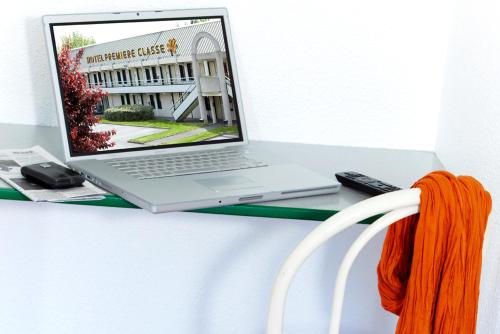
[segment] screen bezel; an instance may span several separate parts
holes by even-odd
[[[118,155],[122,157],[148,154],[171,153],[203,149],[218,149],[222,147],[247,144],[247,138],[238,79],[227,12],[226,8],[181,10],[169,11],[135,12],[90,14],[79,14],[44,16],[43,20],[45,25],[49,59],[53,76],[53,82],[57,105],[59,125],[61,130],[66,161],[91,158],[95,159],[112,158]],[[67,121],[62,100],[62,89],[57,61],[57,52],[54,31],[54,27],[68,25],[101,24],[132,22],[163,21],[190,19],[199,19],[202,18],[216,18],[221,20],[224,38],[228,68],[232,77],[232,85],[236,119],[235,123],[239,130],[239,138],[215,141],[188,143],[184,144],[164,145],[134,148],[118,149],[112,148],[95,152],[83,153],[73,152],[71,147]]]

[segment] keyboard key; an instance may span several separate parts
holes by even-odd
[[[261,167],[266,166],[264,163],[252,160],[245,157],[239,152],[235,150],[219,150],[207,152],[192,152],[181,154],[173,154],[166,156],[143,157],[119,159],[115,159],[108,161],[111,166],[133,177],[140,179],[146,179],[184,175],[240,169]]]

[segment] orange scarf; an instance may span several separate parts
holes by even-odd
[[[456,176],[444,171],[437,171],[429,174],[412,185],[421,189],[420,213],[406,218],[390,226],[387,232],[378,269],[378,286],[382,304],[385,309],[399,316],[396,333],[401,334],[450,334],[475,333],[482,255],[483,239],[488,217],[491,210],[491,197],[478,181],[468,176]]]

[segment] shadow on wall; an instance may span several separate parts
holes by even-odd
[[[251,222],[237,222],[244,224],[248,224],[245,233],[241,233],[235,238],[227,242],[211,266],[211,270],[206,272],[204,279],[204,284],[198,293],[200,303],[196,311],[197,317],[197,333],[215,334],[219,333],[220,321],[227,321],[234,322],[235,333],[239,330],[245,333],[255,332],[264,333],[267,320],[268,302],[271,295],[272,285],[280,267],[289,252],[293,249],[293,245],[305,236],[314,226],[310,225],[292,227],[288,224],[296,224],[296,222],[285,222],[277,220],[273,222],[254,217]],[[258,309],[248,309],[247,317],[252,318],[258,313],[259,322],[254,325],[253,329],[245,328],[239,328],[238,318],[244,316],[240,314],[231,314],[232,309],[221,309],[220,295],[225,299],[235,289],[239,290],[239,303],[245,303],[245,299],[248,298],[247,305],[254,305],[257,298],[261,304]],[[245,280],[251,279],[252,275],[255,275],[254,283],[260,282],[261,286],[240,286]],[[267,250],[279,248],[279,251],[262,258],[258,256]],[[242,266],[247,268],[243,270],[249,277],[238,277],[238,272]],[[231,320],[220,319],[221,313]],[[261,224],[266,224],[265,229]],[[295,231],[291,235],[290,231]],[[262,274],[265,278],[260,277]]]
[[[314,223],[301,221],[261,220],[256,218],[249,222],[237,222],[247,225],[223,245],[213,257],[213,261],[200,279],[203,283],[195,294],[197,298],[195,332],[210,334],[219,333],[223,325],[232,324],[235,332],[248,333],[264,333],[267,320],[268,304],[275,278],[285,259],[295,247],[319,222]],[[365,229],[367,225],[356,225],[319,248],[306,262],[296,276],[289,292],[285,316],[285,330],[294,333],[305,333],[307,327],[310,333],[327,331],[336,274],[341,261],[352,242]],[[394,330],[397,318],[381,308],[377,288],[376,269],[384,236],[382,232],[360,254],[361,259],[355,262],[349,280],[342,319],[343,331],[361,333],[386,333]],[[251,328],[238,328],[244,318],[259,319]],[[241,307],[232,308],[232,304],[246,304],[245,314],[241,314]],[[239,300],[234,300],[231,296],[236,296]],[[266,224],[265,228],[260,224]]]
[[[42,19],[41,17],[26,17],[26,50],[28,51],[30,83],[33,96],[33,100],[35,104],[32,109],[35,114],[36,124],[52,126],[57,126],[57,115],[52,83],[52,77],[50,72],[44,34]]]
[[[341,333],[365,333],[378,334],[394,332],[398,318],[381,307],[377,284],[378,280],[376,269],[379,261],[386,230],[384,229],[371,240],[362,250],[351,267],[346,285],[341,320]],[[324,261],[323,272],[317,285],[325,287],[324,293],[325,297],[321,300],[326,313],[325,317],[330,318],[331,314],[335,283],[338,270],[345,255],[352,244],[368,225],[356,224],[328,241],[324,246],[325,250],[321,255]]]

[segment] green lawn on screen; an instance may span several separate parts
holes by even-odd
[[[209,139],[226,134],[231,134],[236,135],[238,134],[238,130],[236,126],[224,126],[212,129],[187,137],[172,141],[162,143],[162,145],[166,145],[188,143],[203,141]]]
[[[139,137],[128,140],[128,142],[140,144],[144,144],[156,140],[166,138],[170,136],[189,131],[199,128],[203,126],[203,124],[191,123],[183,122],[175,122],[163,120],[132,121],[115,121],[101,120],[100,122],[104,124],[110,124],[130,126],[145,127],[158,128],[167,130],[161,132],[149,135]]]

